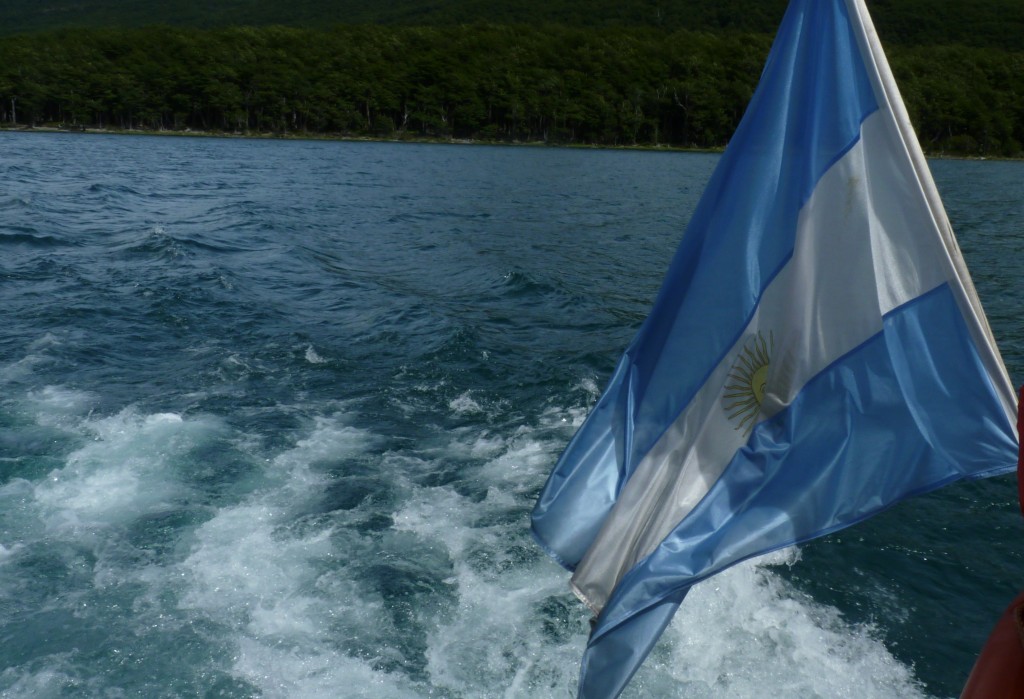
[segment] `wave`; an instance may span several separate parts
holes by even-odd
[[[21,246],[39,249],[51,249],[70,246],[77,246],[74,242],[58,236],[39,232],[33,229],[24,227],[16,228],[7,227],[0,231],[0,246]]]

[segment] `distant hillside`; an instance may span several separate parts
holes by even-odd
[[[206,28],[279,25],[325,28],[339,24],[367,24],[444,26],[485,22],[490,24],[561,25],[577,27],[642,26],[671,30],[774,33],[786,5],[786,0],[385,0],[204,0],[20,0],[0,1],[0,34],[8,35],[70,27],[137,27],[158,24]],[[1015,51],[1024,50],[1024,0],[875,0],[868,2],[883,40],[890,45],[939,45],[958,44]]]
[[[760,33],[659,32],[644,28],[574,28],[474,24],[450,27],[340,26],[327,31],[276,26],[202,30],[193,28],[73,29],[0,38],[0,123],[9,128],[36,126],[246,134],[310,135],[573,144],[721,147],[727,143],[751,98],[769,48],[770,36]],[[1024,157],[1024,53],[963,46],[894,47],[889,56],[917,131],[928,153]]]

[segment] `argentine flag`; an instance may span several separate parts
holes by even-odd
[[[1017,459],[1016,398],[865,6],[863,0],[792,0],[752,101],[693,215],[650,315],[620,361],[607,389],[555,467],[533,511],[532,528],[540,544],[572,574],[572,589],[598,616],[583,662],[580,697],[616,697],[646,656],[690,586],[742,560],[853,525],[904,498],[960,480],[1013,471]]]

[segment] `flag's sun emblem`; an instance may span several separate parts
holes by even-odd
[[[739,420],[736,429],[749,432],[758,413],[766,392],[769,365],[774,348],[774,338],[770,331],[767,340],[760,332],[742,348],[731,370],[723,399],[723,405],[730,420]]]

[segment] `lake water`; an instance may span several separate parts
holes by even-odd
[[[569,697],[574,689],[589,616],[568,591],[566,575],[535,546],[528,531],[530,508],[555,460],[590,407],[648,308],[717,155],[657,152],[0,133],[0,697]],[[1012,476],[950,487],[821,541],[737,567],[697,587],[628,691],[630,697],[955,697],[994,619],[1024,584],[1024,537]],[[1018,385],[1024,374],[1024,162],[933,161],[935,175],[1010,372]]]

